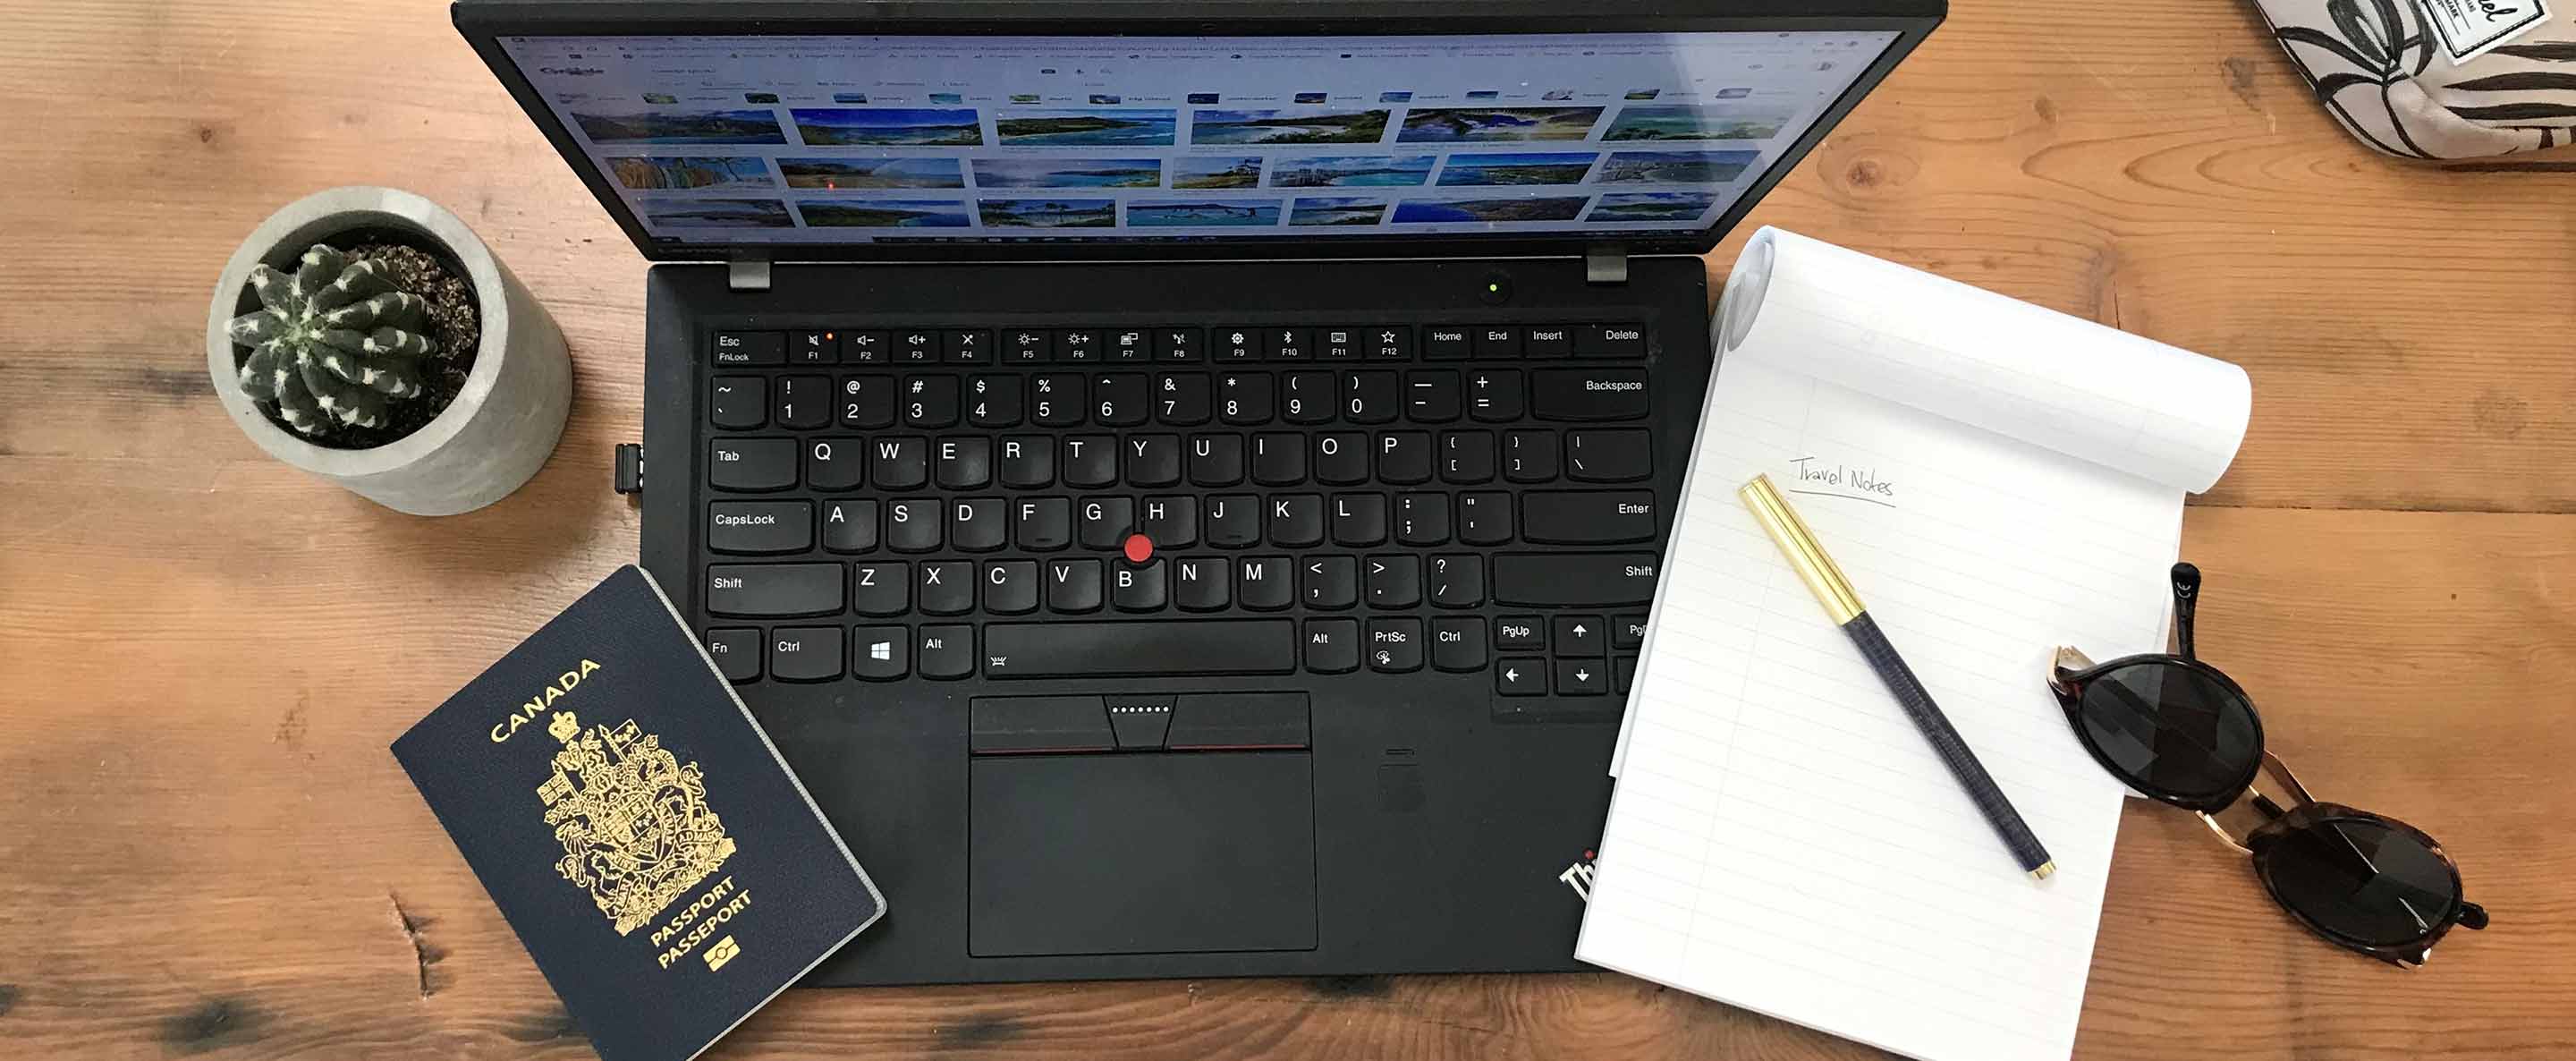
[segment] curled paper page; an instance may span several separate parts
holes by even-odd
[[[1757,232],[1738,259],[1723,293],[1715,337],[1721,357],[1759,360],[2185,491],[2203,493],[2224,474],[2243,439],[2251,413],[2250,380],[2236,365],[1772,227]]]

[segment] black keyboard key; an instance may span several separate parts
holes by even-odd
[[[1641,552],[1605,553],[1504,553],[1493,556],[1492,585],[1494,599],[1501,604],[1553,607],[1593,607],[1648,604],[1652,599],[1658,562],[1654,554]]]
[[[1596,325],[1577,326],[1574,337],[1574,352],[1581,357],[1642,357],[1645,353],[1645,341],[1642,327],[1630,324]]]
[[[768,665],[771,676],[779,681],[798,682],[813,682],[837,679],[843,675],[843,632],[839,626],[780,627],[773,630],[768,643]]]
[[[708,474],[709,484],[716,489],[732,491],[770,491],[786,489],[796,485],[798,470],[797,453],[794,440],[785,438],[745,439],[725,438],[711,441]]]
[[[1051,436],[1005,436],[1001,443],[1000,483],[1006,488],[1025,489],[1043,488],[1052,484],[1055,473],[1055,438]]]
[[[844,606],[843,568],[839,563],[709,565],[705,606],[710,614],[739,617],[783,617],[839,614]]]
[[[1432,436],[1426,431],[1395,431],[1382,433],[1378,438],[1377,473],[1381,481],[1397,484],[1416,484],[1429,481],[1433,472]]]
[[[928,440],[918,436],[890,436],[879,438],[874,442],[872,480],[877,488],[891,490],[910,489],[922,486],[928,481]]]
[[[985,677],[1012,678],[1203,674],[1290,674],[1295,664],[1295,629],[1288,619],[1217,620],[1193,619],[1180,621],[993,623],[984,628]],[[1172,738],[1180,744],[1184,712],[1176,707]],[[1253,699],[1248,693],[1232,699]]]
[[[1567,421],[1604,421],[1642,418],[1651,405],[1646,388],[1646,372],[1641,369],[1543,369],[1532,373],[1530,412],[1539,419]]]
[[[732,430],[756,429],[764,425],[767,411],[766,380],[755,376],[717,376],[711,380],[709,405],[710,421],[716,428]]]
[[[907,612],[910,607],[911,566],[907,561],[854,564],[852,579],[852,607],[858,614],[873,616],[892,616]]]
[[[1135,531],[1134,499],[1122,496],[1085,498],[1079,504],[1078,542],[1086,549],[1109,550],[1122,548],[1127,537]]]
[[[865,552],[877,547],[879,540],[880,501],[873,499],[833,500],[824,502],[821,518],[821,540],[823,548],[829,551],[845,553]]]
[[[1286,423],[1308,425],[1326,423],[1333,419],[1336,396],[1336,372],[1299,371],[1283,373],[1279,378],[1280,395],[1279,408],[1281,417]]]
[[[714,628],[706,631],[706,646],[720,673],[729,681],[737,684],[756,680],[762,673],[763,652],[761,631],[756,628]]]
[[[1131,486],[1159,487],[1176,484],[1181,479],[1182,463],[1179,436],[1170,434],[1135,434],[1124,437],[1125,482]]]
[[[896,385],[893,377],[880,375],[841,376],[838,404],[840,426],[851,428],[876,429],[892,426],[896,417]]]
[[[1471,617],[1441,617],[1432,621],[1431,663],[1436,669],[1451,672],[1464,672],[1482,669],[1487,661],[1486,630],[1482,619]]]
[[[1463,360],[1468,358],[1472,352],[1471,329],[1463,326],[1430,325],[1423,329],[1423,355],[1426,360]]]
[[[1524,351],[1529,358],[1564,358],[1571,354],[1570,327],[1565,325],[1531,326],[1525,334]]]
[[[1473,607],[1483,604],[1486,596],[1483,557],[1472,554],[1433,555],[1429,561],[1430,602],[1439,607]]]
[[[1028,390],[1029,415],[1032,423],[1042,427],[1063,427],[1081,424],[1086,414],[1084,376],[1068,373],[1038,374],[1030,378]]]
[[[833,332],[807,330],[788,333],[788,362],[797,365],[828,365],[838,360],[839,339]]]
[[[1496,460],[1495,441],[1492,433],[1485,431],[1452,431],[1441,433],[1438,462],[1440,478],[1445,482],[1467,484],[1487,482],[1494,477]]]
[[[962,614],[972,609],[975,595],[974,564],[961,561],[921,562],[916,568],[917,576],[915,599],[917,610],[931,615],[951,615]]]
[[[1102,426],[1132,426],[1144,423],[1148,417],[1149,378],[1142,373],[1107,373],[1096,376],[1092,383],[1093,423]]]
[[[1218,495],[1208,498],[1203,524],[1205,544],[1219,548],[1245,548],[1259,543],[1263,500],[1253,495]]]
[[[891,338],[889,333],[881,331],[858,331],[844,333],[841,340],[840,361],[844,364],[884,364],[890,362]]]
[[[1150,331],[1131,328],[1108,331],[1107,360],[1132,363],[1152,360],[1154,338]]]
[[[1564,460],[1567,477],[1574,480],[1597,482],[1617,482],[1646,479],[1651,472],[1649,433],[1642,429],[1587,429],[1567,432],[1564,442]]]
[[[910,671],[910,632],[902,626],[864,626],[852,628],[850,636],[851,672],[862,680],[883,681],[906,677]]]
[[[1638,656],[1621,656],[1613,660],[1613,690],[1617,693],[1624,695],[1631,691],[1638,665]]]
[[[1558,478],[1559,458],[1556,435],[1552,431],[1523,429],[1506,432],[1503,439],[1502,470],[1505,479],[1514,482],[1547,482]]]
[[[905,423],[913,427],[946,427],[958,422],[959,390],[957,378],[952,376],[912,376],[905,380],[903,398],[899,401]]]
[[[1253,436],[1252,445],[1251,476],[1256,483],[1274,486],[1299,484],[1307,478],[1306,451],[1309,444],[1305,436],[1291,433],[1260,433]]]
[[[1218,487],[1235,485],[1243,480],[1245,472],[1242,436],[1233,434],[1199,434],[1190,436],[1186,460],[1188,479],[1193,486]]]
[[[1306,607],[1333,610],[1349,608],[1356,604],[1358,596],[1357,560],[1350,556],[1309,556],[1300,559],[1298,569],[1299,599]]]
[[[1116,735],[1100,695],[1037,697],[976,697],[970,700],[970,754],[999,754],[1044,752],[1107,751],[1117,747]]]
[[[1372,493],[1333,494],[1331,520],[1333,540],[1336,544],[1357,547],[1377,545],[1385,541],[1387,532],[1386,503],[1384,495]]]
[[[1379,424],[1392,422],[1397,418],[1400,399],[1397,373],[1387,370],[1350,371],[1341,374],[1343,395],[1344,413],[1349,422],[1357,424]]]
[[[1049,334],[1044,329],[1010,329],[1002,334],[1001,360],[1010,363],[1040,363],[1050,360],[1052,352]]]
[[[1264,329],[1264,355],[1268,360],[1281,361],[1296,361],[1311,360],[1313,356],[1312,337],[1309,329],[1289,327],[1276,327]]]
[[[1198,522],[1198,498],[1193,495],[1146,496],[1141,502],[1136,523],[1136,532],[1145,535],[1157,550],[1187,548],[1197,544]]]
[[[924,364],[937,362],[939,355],[937,335],[927,330],[914,329],[894,333],[892,352],[894,362],[900,364]]]
[[[1555,664],[1555,691],[1560,695],[1600,695],[1607,691],[1607,677],[1603,660],[1595,659],[1556,659]]]
[[[999,549],[1004,545],[1007,535],[1005,500],[999,497],[971,497],[949,501],[949,541],[952,548],[969,552],[985,552]]]
[[[984,611],[995,614],[1023,614],[1034,611],[1038,607],[1040,578],[1038,564],[1031,560],[1014,560],[986,564],[980,582]]]
[[[1655,527],[1655,504],[1651,491],[1531,491],[1523,495],[1521,538],[1532,542],[1556,544],[1601,544],[1651,541]]]
[[[825,426],[832,422],[831,381],[824,376],[785,376],[777,378],[773,405],[775,422],[782,428],[808,430]]]
[[[1111,606],[1119,611],[1132,612],[1161,610],[1167,604],[1166,563],[1162,558],[1153,558],[1142,564],[1119,562],[1112,564]]]
[[[1372,670],[1391,673],[1406,672],[1420,669],[1424,662],[1423,625],[1419,618],[1373,618],[1368,621],[1368,660]]]
[[[1099,487],[1115,484],[1117,477],[1117,455],[1114,435],[1077,435],[1066,437],[1063,442],[1064,458],[1061,475],[1065,485],[1077,487]]]
[[[1358,361],[1362,355],[1362,338],[1359,330],[1349,326],[1322,328],[1316,331],[1316,359],[1322,361]]]
[[[1245,557],[1236,563],[1235,593],[1239,606],[1253,610],[1275,610],[1288,607],[1294,598],[1294,576],[1289,558],[1278,556]]]
[[[1259,329],[1247,326],[1219,327],[1214,333],[1213,359],[1217,361],[1247,361],[1258,360],[1262,355],[1262,341]]]
[[[939,500],[931,498],[894,499],[885,503],[887,514],[886,540],[888,547],[897,552],[927,552],[939,549],[942,545],[944,516]]]
[[[1615,649],[1636,649],[1641,647],[1645,633],[1647,617],[1643,615],[1624,615],[1611,617],[1611,647]]]
[[[1187,611],[1212,611],[1227,608],[1231,599],[1228,563],[1223,557],[1195,557],[1176,560],[1173,564],[1172,595],[1175,606]]]
[[[1507,697],[1543,696],[1547,692],[1546,662],[1543,658],[1507,657],[1497,662],[1496,673],[1497,693]]]
[[[814,527],[813,506],[809,500],[751,502],[713,502],[710,507],[707,547],[712,552],[756,555],[801,552],[812,546]]]
[[[1062,362],[1094,362],[1103,360],[1102,333],[1096,329],[1071,329],[1056,332],[1054,349],[1055,360]]]
[[[1330,484],[1359,484],[1369,478],[1369,435],[1364,432],[1331,432],[1314,435],[1315,456],[1312,463],[1314,478],[1319,482]]]
[[[711,361],[714,365],[726,367],[779,365],[785,363],[785,336],[778,332],[720,332],[715,335]]]
[[[1525,396],[1522,373],[1516,369],[1476,370],[1468,379],[1467,413],[1473,419],[1485,422],[1507,422],[1520,419],[1525,410]]]
[[[1458,541],[1464,544],[1475,545],[1499,544],[1511,540],[1513,495],[1497,492],[1470,492],[1458,495],[1456,527]]]
[[[1551,649],[1557,656],[1599,657],[1605,655],[1607,632],[1603,618],[1596,615],[1560,615],[1551,617]]]
[[[805,488],[818,491],[844,491],[858,488],[864,481],[864,443],[856,437],[814,439],[806,444],[804,456]]]
[[[1038,497],[1017,499],[1013,507],[1013,540],[1018,548],[1028,551],[1050,551],[1064,548],[1071,543],[1072,527],[1070,501],[1062,497]]]
[[[972,376],[968,381],[966,397],[966,421],[974,427],[991,428],[1017,426],[1024,415],[1022,377],[1014,374]]]
[[[920,628],[919,645],[916,654],[916,666],[922,677],[934,679],[954,679],[969,676],[974,670],[975,638],[973,626],[958,625],[926,625]]]
[[[1253,372],[1236,372],[1223,374],[1218,381],[1217,414],[1224,423],[1238,425],[1254,425],[1268,422],[1273,416],[1273,402],[1272,377],[1265,373]]]
[[[1395,540],[1400,544],[1417,546],[1445,544],[1450,538],[1449,496],[1439,493],[1404,493],[1397,495],[1393,516]]]
[[[1155,356],[1157,360],[1167,362],[1193,362],[1201,360],[1204,352],[1205,332],[1198,327],[1164,326],[1154,330]]]
[[[1498,325],[1484,325],[1474,329],[1475,352],[1479,357],[1496,358],[1516,358],[1522,356],[1523,340],[1522,329],[1514,326]]]
[[[1390,609],[1414,607],[1420,603],[1422,587],[1420,558],[1411,554],[1382,554],[1368,557],[1364,573],[1365,594],[1370,607]]]
[[[1157,377],[1155,384],[1154,410],[1157,421],[1164,424],[1193,425],[1207,422],[1211,414],[1211,380],[1205,374],[1170,374]]]
[[[935,463],[935,480],[942,489],[961,490],[981,488],[991,481],[992,467],[992,440],[983,436],[942,437],[937,442],[937,455]]]
[[[1102,562],[1095,558],[1049,560],[1045,566],[1046,591],[1048,607],[1057,612],[1095,612],[1103,605]]]
[[[1377,325],[1366,329],[1363,337],[1367,357],[1372,360],[1405,360],[1411,356],[1412,327],[1408,325]]]
[[[1360,661],[1360,631],[1358,620],[1345,618],[1321,618],[1306,620],[1303,650],[1306,669],[1311,672],[1325,674],[1346,673],[1357,669]]]
[[[1407,374],[1405,395],[1407,416],[1411,421],[1436,423],[1454,420],[1460,415],[1462,392],[1458,373],[1448,370],[1413,371]]]
[[[1275,546],[1302,547],[1321,543],[1324,534],[1323,497],[1315,494],[1293,494],[1289,495],[1273,495],[1268,498],[1268,541]]]
[[[990,364],[995,360],[993,332],[987,330],[949,330],[943,334],[943,360],[955,364]]]
[[[1535,616],[1504,616],[1495,620],[1495,643],[1498,648],[1506,650],[1543,650],[1545,646],[1545,633],[1541,627],[1539,618]]]

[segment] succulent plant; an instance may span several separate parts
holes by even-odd
[[[418,294],[396,290],[382,262],[355,259],[329,246],[317,244],[304,253],[291,276],[262,264],[252,270],[248,281],[262,308],[231,320],[228,337],[251,351],[240,367],[240,384],[247,397],[274,405],[279,418],[298,433],[319,438],[340,427],[378,427],[386,423],[389,402],[423,395],[421,359],[437,350],[436,342],[419,332],[427,320],[428,301]]]

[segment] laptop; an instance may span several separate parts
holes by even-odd
[[[455,24],[648,259],[643,438],[619,465],[641,496],[641,556],[884,892],[891,915],[807,981],[840,984],[1573,969],[1583,884],[1609,796],[1608,764],[1712,370],[1706,252],[1942,18],[1942,0],[1228,4],[461,2]]]

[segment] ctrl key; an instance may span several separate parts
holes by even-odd
[[[739,684],[756,680],[762,673],[762,658],[761,631],[756,628],[714,628],[706,631],[706,647],[719,672],[727,681]]]
[[[839,627],[781,627],[773,630],[770,640],[769,668],[773,679],[790,682],[811,682],[832,680],[842,676],[842,633]]]

